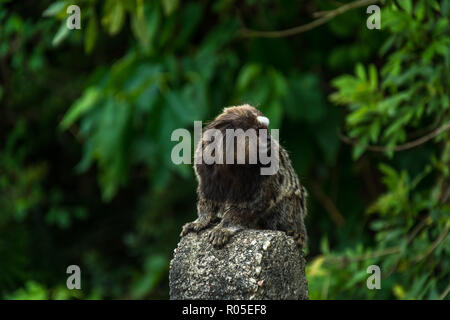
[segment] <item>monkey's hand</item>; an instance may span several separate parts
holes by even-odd
[[[248,228],[248,225],[246,223],[247,219],[252,219],[252,215],[248,213],[244,214],[240,211],[233,209],[226,212],[221,222],[210,231],[209,230],[208,239],[214,247],[221,247],[228,243],[231,237],[238,232],[243,229]]]
[[[195,221],[187,223],[183,226],[182,231],[179,236],[182,237],[189,233],[189,232],[193,232],[197,233],[204,229],[209,225],[210,221],[211,220],[203,217],[198,217]]]
[[[213,246],[217,248],[223,247],[223,246],[229,242],[231,237],[237,232],[243,228],[233,227],[224,227],[219,224],[210,231],[209,230],[208,239]]]

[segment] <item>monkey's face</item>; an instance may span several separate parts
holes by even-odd
[[[252,106],[247,105],[229,107],[224,109],[223,113],[216,117],[205,129],[203,141],[202,145],[206,153],[216,156],[218,152],[221,153],[221,158],[225,161],[216,162],[216,164],[230,165],[239,164],[245,167],[251,166],[259,164],[259,152],[270,153],[270,136],[268,131],[269,119],[263,115],[261,111]]]
[[[205,129],[197,157],[202,154],[203,162],[195,166],[201,180],[201,186],[206,196],[218,200],[239,200],[243,201],[252,195],[259,187],[260,182],[266,178],[260,174],[261,167],[268,166],[260,161],[260,150],[270,153],[271,138],[268,132],[269,120],[257,109],[249,105],[225,108],[223,112],[212,121]],[[209,155],[212,161],[206,161],[205,155]]]

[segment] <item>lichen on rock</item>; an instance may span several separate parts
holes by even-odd
[[[207,230],[198,234],[192,233],[182,238],[174,252],[174,256],[170,264],[170,299],[221,299],[225,300],[234,299],[308,299],[308,289],[305,274],[305,261],[302,252],[296,245],[292,238],[279,231],[263,230],[244,230],[235,235],[225,247],[218,249],[213,247],[207,240]]]

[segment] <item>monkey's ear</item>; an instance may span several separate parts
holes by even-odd
[[[263,125],[267,127],[268,127],[270,122],[268,118],[263,116],[258,116],[257,119],[258,122]]]

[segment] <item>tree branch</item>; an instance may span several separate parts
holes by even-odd
[[[444,292],[441,294],[439,298],[440,300],[444,300],[444,299],[448,294],[450,291],[450,285],[448,285]]]
[[[335,263],[343,263],[345,264],[351,262],[365,261],[363,260],[378,258],[384,256],[398,253],[401,251],[400,247],[396,246],[394,247],[389,247],[385,249],[366,254],[357,256],[350,257],[344,256],[336,256],[334,257],[330,256],[325,258],[326,262],[334,264]]]
[[[326,261],[330,263],[344,263],[363,261],[368,259],[372,259],[382,257],[387,255],[396,254],[401,252],[401,246],[393,246],[377,251],[361,255],[351,257],[343,256],[330,256],[325,258]],[[426,225],[429,215],[427,214],[412,231],[408,234],[406,244],[408,246],[417,235]],[[445,232],[446,234],[448,231],[448,227]]]
[[[416,263],[423,259],[433,252],[441,242],[445,239],[448,234],[449,230],[448,226],[447,228],[445,228],[443,232],[421,255],[417,257],[414,261]]]
[[[435,129],[429,133],[424,136],[412,141],[406,143],[401,145],[395,146],[392,150],[394,152],[407,150],[416,147],[425,143],[434,138],[442,132],[450,130],[450,121],[444,125]],[[375,145],[370,145],[365,148],[370,151],[381,152],[385,152],[390,151],[390,149],[385,146]],[[346,136],[340,132],[339,134],[342,141],[348,144],[355,145],[357,141]]]
[[[254,37],[273,38],[286,37],[291,36],[308,31],[317,27],[324,24],[335,17],[353,9],[362,7],[379,2],[379,0],[359,0],[341,6],[333,10],[327,11],[323,11],[319,13],[322,17],[307,24],[288,29],[283,30],[271,31],[265,31],[255,30],[249,29],[244,26],[240,32],[242,36],[247,37]]]
[[[324,208],[330,216],[333,221],[337,226],[341,226],[345,221],[344,217],[343,216],[332,200],[326,195],[319,185],[315,182],[311,181],[310,184],[312,193],[316,197],[319,202]]]

